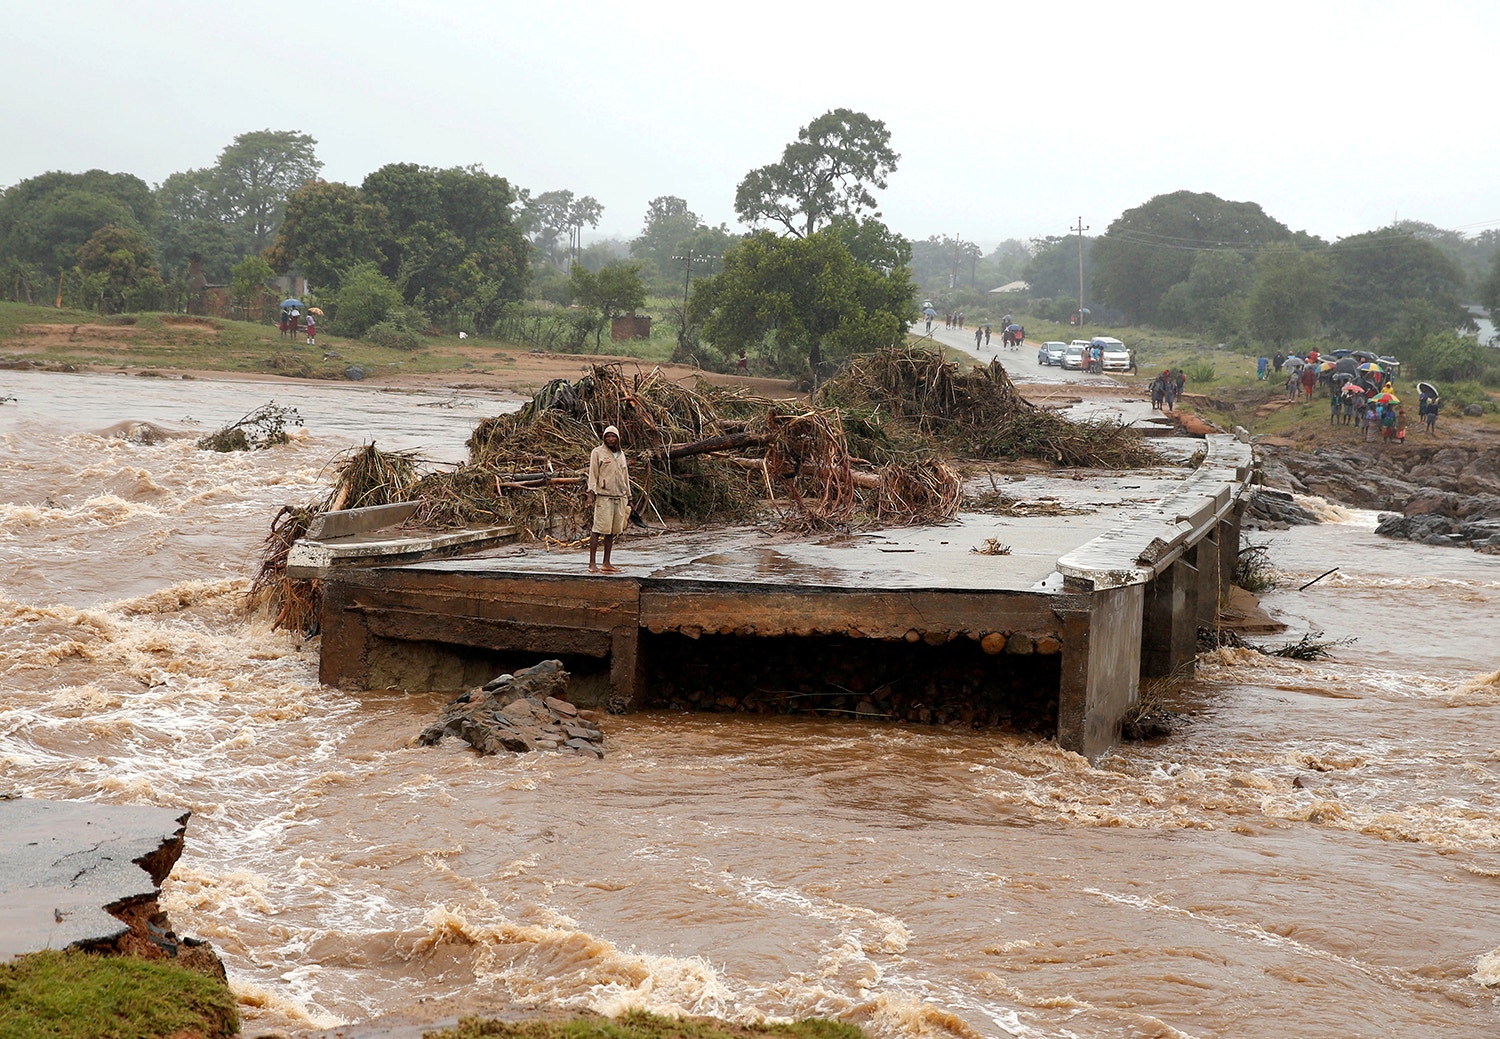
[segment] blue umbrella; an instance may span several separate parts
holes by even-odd
[[[300,307],[304,304],[299,299],[289,298],[281,302],[280,307],[283,309],[294,307]]]

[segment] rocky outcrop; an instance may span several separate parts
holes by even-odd
[[[1455,545],[1469,547],[1488,554],[1500,554],[1500,519],[1481,520],[1472,522],[1456,520],[1437,513],[1409,515],[1386,514],[1381,516],[1375,531],[1379,534],[1433,545]]]
[[[555,658],[511,674],[502,674],[479,688],[463,693],[447,706],[438,720],[416,737],[420,745],[434,745],[447,736],[460,737],[485,756],[505,751],[518,753],[541,750],[559,750],[599,758],[604,755],[602,730],[598,726],[600,714],[578,708],[565,699],[570,675]]]
[[[178,936],[157,903],[160,887],[181,854],[189,812],[174,809],[23,799],[0,799],[0,832],[7,836],[0,844],[0,959],[40,950],[75,946],[99,953],[132,955],[147,959],[165,959],[224,980],[225,971],[209,943]]]
[[[1318,518],[1308,509],[1296,502],[1291,493],[1273,488],[1261,487],[1251,499],[1247,511],[1247,518],[1262,529],[1319,523]]]
[[[1262,447],[1266,482],[1286,491],[1319,496],[1334,502],[1387,513],[1376,530],[1380,534],[1432,544],[1466,545],[1488,551],[1500,516],[1500,446],[1462,445],[1437,441],[1425,444],[1388,445],[1372,442],[1304,452],[1276,444]],[[1275,521],[1291,522],[1276,511],[1285,504],[1274,493],[1265,501],[1252,504],[1252,514]]]

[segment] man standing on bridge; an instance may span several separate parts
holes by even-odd
[[[615,537],[624,531],[629,516],[630,482],[625,454],[621,446],[618,428],[610,424],[604,431],[602,444],[594,448],[590,455],[587,479],[587,500],[593,511],[589,572],[619,573],[620,569],[611,564],[611,551]],[[596,566],[596,554],[602,535],[603,541],[603,566]]]

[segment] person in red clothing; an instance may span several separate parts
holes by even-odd
[[[1304,404],[1311,401],[1318,376],[1318,371],[1316,363],[1309,363],[1302,368],[1301,375],[1301,381],[1304,397]]]

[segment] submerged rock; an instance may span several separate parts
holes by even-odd
[[[559,660],[553,659],[510,674],[502,674],[478,689],[470,690],[453,699],[436,722],[416,738],[421,745],[433,745],[450,735],[463,739],[482,754],[561,749],[596,758],[603,758],[603,732],[592,724],[599,719],[595,712],[581,710],[564,698],[570,676]]]

